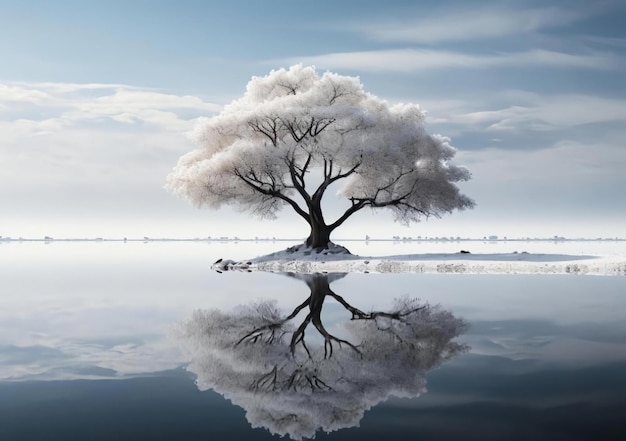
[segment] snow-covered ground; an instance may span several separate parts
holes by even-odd
[[[533,253],[525,252],[473,254],[468,252],[450,253],[434,253],[394,255],[379,257],[354,255],[337,246],[319,253],[301,246],[243,261],[219,260],[212,267],[219,271],[232,270],[307,273],[359,272],[364,273],[454,273],[481,274],[580,274],[603,275],[626,275],[626,256],[612,255],[580,255]]]

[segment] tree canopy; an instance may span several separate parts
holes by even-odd
[[[196,136],[199,148],[182,156],[167,180],[166,188],[200,207],[218,208],[228,203],[262,218],[274,218],[283,207],[289,206],[311,226],[311,232],[306,244],[313,248],[326,248],[332,232],[354,214],[364,208],[391,209],[396,220],[407,224],[428,216],[439,216],[457,209],[472,208],[475,202],[461,193],[456,183],[471,178],[468,169],[450,163],[456,151],[445,136],[427,134],[425,127],[425,115],[416,104],[399,104],[391,106],[385,101],[365,91],[359,79],[329,72],[319,75],[313,67],[297,65],[275,71],[264,77],[253,77],[242,97],[225,106],[220,114],[208,119],[198,128]],[[324,219],[322,201],[329,187],[339,183],[338,194],[347,200],[345,209],[335,220]]]
[[[400,397],[416,397],[425,391],[427,373],[468,348],[453,340],[467,328],[467,323],[438,306],[433,306],[408,297],[397,299],[392,310],[366,312],[354,306],[333,291],[328,285],[338,276],[315,274],[300,274],[296,276],[306,282],[310,289],[310,296],[288,314],[281,312],[276,303],[266,300],[231,311],[207,310],[196,311],[193,316],[179,327],[177,335],[183,349],[191,360],[188,369],[197,375],[196,384],[201,390],[212,389],[246,410],[246,417],[253,427],[265,427],[274,434],[287,435],[294,439],[312,438],[319,429],[329,432],[358,425],[365,411],[393,395]],[[325,324],[321,312],[327,298],[338,302],[346,311],[344,325]]]

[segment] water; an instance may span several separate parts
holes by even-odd
[[[261,394],[249,394],[250,384],[264,368],[278,365],[288,379],[295,369],[288,360],[277,362],[273,351],[255,351],[255,344],[219,345],[214,334],[185,335],[183,324],[214,309],[233,316],[239,307],[274,299],[282,319],[312,294],[311,283],[284,275],[260,273],[214,273],[209,265],[219,257],[245,259],[288,246],[284,243],[169,242],[165,243],[37,243],[1,243],[0,255],[0,440],[165,439],[170,440],[271,439],[270,431],[286,427],[262,412],[279,415],[309,412],[313,426],[322,421],[327,429],[359,424],[330,433],[318,432],[316,439],[377,439],[383,437],[438,439],[544,439],[549,440],[626,439],[626,385],[626,277],[556,275],[351,274],[333,279],[328,287],[347,304],[364,312],[394,310],[394,298],[415,297],[451,315],[431,321],[431,327],[420,328],[420,340],[403,339],[421,346],[421,358],[399,347],[373,345],[387,326],[350,329],[351,314],[331,295],[325,295],[320,321],[334,338],[353,343],[362,353],[334,340],[334,356],[323,359],[323,339],[311,324],[306,330],[306,341],[312,353],[311,359],[298,359],[331,389],[318,385],[312,393],[306,386],[297,393],[276,386],[272,393],[259,387]],[[547,252],[577,254],[609,253],[625,255],[623,243],[485,243],[479,242],[438,244],[355,242],[346,246],[361,255],[388,255],[421,252],[454,252],[472,247],[472,252]],[[306,320],[307,308],[291,321],[296,327]],[[446,317],[465,320],[469,326],[456,328]],[[239,360],[216,368],[215,358]],[[327,410],[336,409],[334,422],[329,424]],[[290,424],[291,435],[305,432]],[[275,349],[289,354],[289,344]],[[240,311],[234,326],[243,319]]]

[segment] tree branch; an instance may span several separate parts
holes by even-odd
[[[269,196],[278,198],[288,203],[295,211],[298,214],[308,222],[306,223],[310,223],[309,214],[300,207],[297,202],[282,193],[274,187],[270,188],[264,188],[263,185],[270,185],[260,181],[253,173],[251,178],[245,176],[235,169],[234,174],[251,188],[260,193]]]
[[[332,223],[329,227],[331,231],[337,228],[345,222],[352,215],[366,206],[366,201],[358,201],[352,200],[352,204],[336,221]]]
[[[333,161],[331,160],[324,159],[324,180],[319,186],[313,194],[312,198],[315,203],[319,205],[324,193],[329,186],[333,183],[341,179],[346,178],[351,175],[355,173],[362,164],[362,155],[358,162],[352,167],[347,171],[342,173],[341,168],[335,176],[332,176],[333,170]]]
[[[305,186],[304,175],[310,163],[311,159],[311,154],[309,154],[304,166],[300,169],[295,165],[295,161],[293,157],[288,159],[287,163],[289,170],[293,186],[303,198],[308,207],[312,206],[311,205],[311,197],[306,191]]]
[[[278,142],[277,118],[269,118],[261,123],[259,120],[249,121],[248,124],[253,130],[264,135],[271,141],[274,146],[277,146]]]
[[[330,118],[326,120],[324,119],[315,122],[314,126],[312,125],[309,131],[309,134],[313,137],[317,136],[318,135],[325,129],[335,122],[335,119]]]
[[[296,143],[300,143],[312,130],[315,124],[315,118],[311,118],[310,124],[304,126],[304,129],[302,128],[300,123],[296,120],[290,121],[283,121],[283,124],[287,129]]]
[[[404,207],[408,210],[418,212],[426,216],[432,214],[425,211],[421,208],[406,202],[410,195],[414,192],[417,185],[417,179],[413,182],[410,189],[401,195],[386,201],[377,201],[379,195],[384,192],[391,193],[391,189],[404,177],[415,171],[413,169],[409,169],[400,173],[395,177],[386,185],[377,189],[373,196],[369,197],[358,198],[354,197],[350,198],[352,205],[333,223],[329,227],[333,230],[338,227],[356,212],[367,206],[374,208],[380,208],[392,206]]]

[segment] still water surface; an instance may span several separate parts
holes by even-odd
[[[492,439],[581,440],[626,438],[626,277],[555,275],[350,274],[317,283],[273,273],[212,273],[209,265],[219,257],[244,259],[287,247],[285,243],[53,243],[2,243],[0,249],[0,440],[162,439],[166,440],[271,439],[270,429],[296,437],[319,427],[337,430],[327,435],[321,428],[315,439]],[[258,346],[269,334],[263,330],[256,341],[237,342],[250,331],[259,330],[258,305],[274,298],[279,320],[311,297],[324,303],[318,321],[333,339],[333,355],[324,359],[324,340],[312,319],[304,333],[309,357],[300,341],[292,358],[289,333],[285,334],[282,345]],[[619,243],[591,243],[403,244],[356,242],[347,246],[360,255],[388,255],[427,252],[454,252],[471,246],[473,252],[623,253]],[[387,340],[393,318],[350,321],[354,311],[397,313],[394,298],[419,298],[419,304],[441,305],[433,313],[411,321],[408,314],[391,329],[399,335]],[[295,330],[306,321],[310,305],[290,321]],[[296,378],[303,383],[297,387],[283,381]],[[260,378],[277,366],[278,375]],[[215,329],[230,329],[223,335]]]

